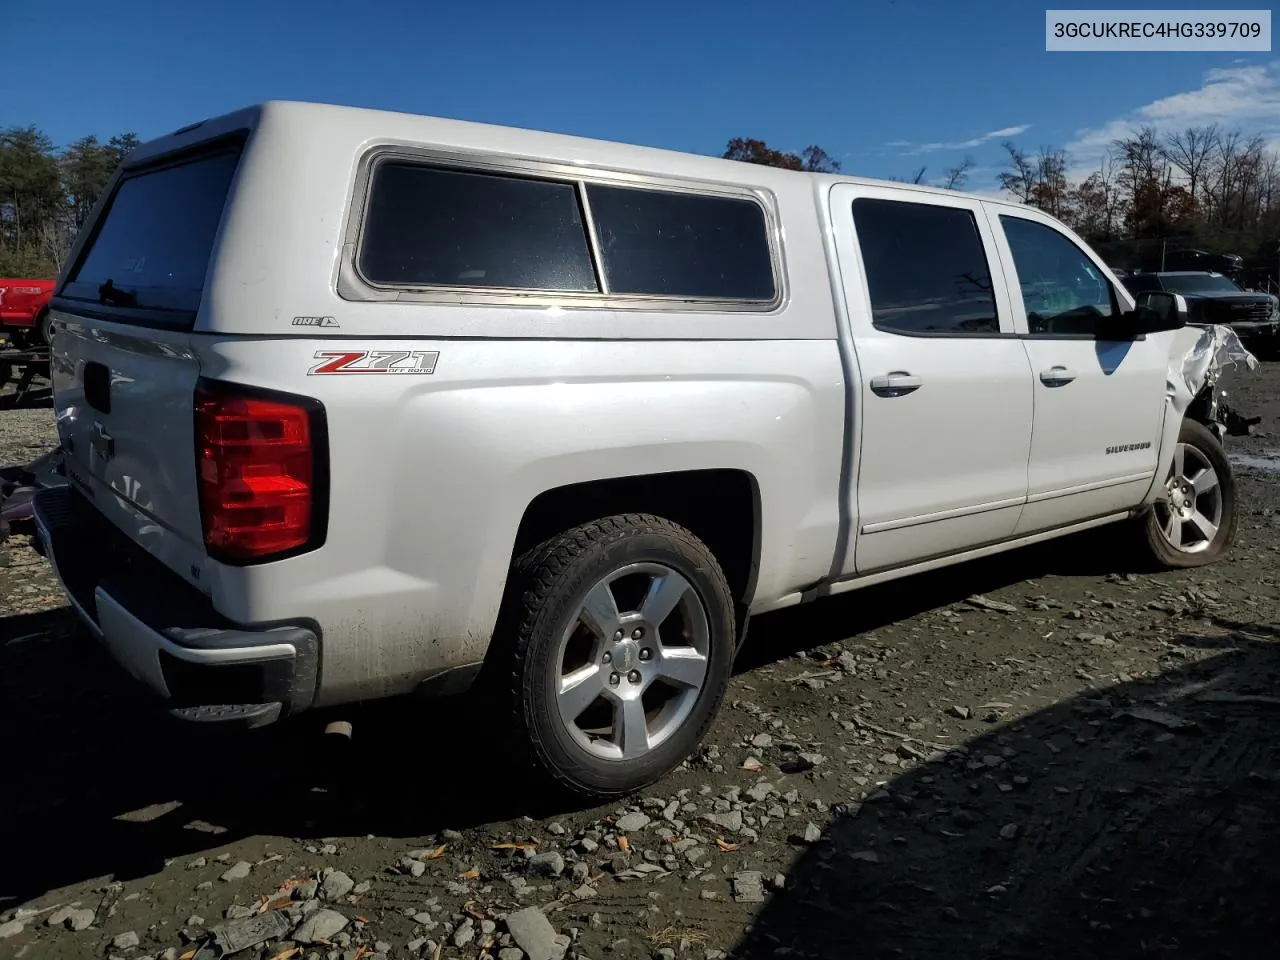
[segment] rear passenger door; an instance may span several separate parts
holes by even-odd
[[[1156,472],[1165,407],[1169,358],[1175,332],[1169,331],[1134,340],[1120,336],[1120,314],[1127,306],[1105,273],[1101,261],[1052,219],[1030,208],[992,203],[986,209],[1010,282],[1015,317],[1032,368],[1035,410],[1029,469],[1028,502],[1017,531],[1020,535],[1110,514],[1133,506],[1142,501]]]
[[[1031,376],[1026,354],[1014,330],[1007,293],[993,250],[990,228],[977,201],[937,194],[840,184],[831,189],[830,204],[850,337],[859,371],[854,422],[857,467],[852,479],[858,520],[852,567],[860,575],[1004,540],[1012,535],[1025,500],[1033,415]]]

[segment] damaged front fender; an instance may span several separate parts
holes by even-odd
[[[1160,446],[1159,467],[1144,504],[1149,504],[1156,498],[1171,467],[1174,450],[1183,419],[1190,417],[1202,423],[1215,433],[1220,441],[1228,434],[1245,435],[1261,418],[1246,418],[1230,408],[1226,401],[1226,392],[1217,390],[1217,385],[1225,369],[1242,365],[1251,370],[1257,369],[1259,362],[1230,327],[1219,325],[1189,325],[1178,330],[1171,349],[1166,388],[1166,411]]]

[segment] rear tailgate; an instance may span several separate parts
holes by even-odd
[[[218,231],[240,157],[240,141],[216,143],[124,174],[100,214],[51,306],[57,325],[51,352],[55,410],[69,478],[106,518],[180,575],[197,585],[204,552],[196,470],[193,399],[201,369],[189,343]]]

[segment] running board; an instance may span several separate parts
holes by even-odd
[[[903,567],[898,567],[834,582],[807,590],[803,595],[800,602],[806,602],[949,566],[971,560],[975,560],[1053,539],[1078,533],[1127,519],[1133,515],[1133,511],[1124,511],[1007,541],[1003,541],[955,554],[951,554]]]

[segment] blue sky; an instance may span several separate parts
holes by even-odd
[[[516,125],[710,154],[720,153],[731,136],[758,137],[787,150],[818,142],[853,174],[907,176],[923,165],[930,180],[969,153],[978,164],[970,189],[993,188],[1005,134],[1032,151],[1043,144],[1067,147],[1080,170],[1094,162],[1108,140],[1138,121],[1170,129],[1215,120],[1280,141],[1280,53],[1049,53],[1044,50],[1044,4],[993,0],[972,4],[907,0],[811,0],[807,3],[701,0],[620,4],[554,2],[429,3],[424,0],[223,0],[217,3],[167,0],[5,0],[5,76],[0,91],[0,126],[38,124],[60,145],[82,136],[134,130],[146,139],[198,119],[269,98],[319,100]],[[1237,8],[1251,4],[1201,1],[1192,8]]]

